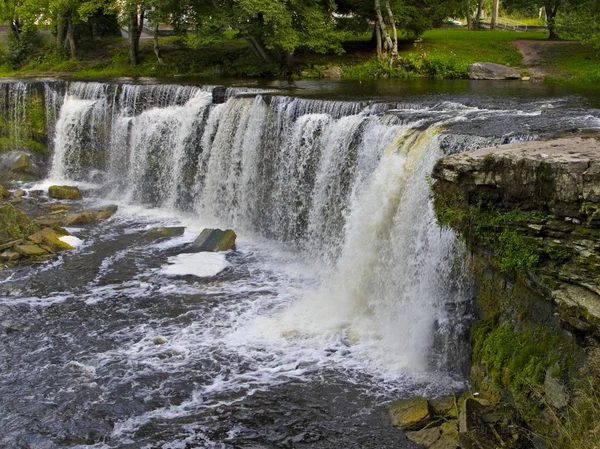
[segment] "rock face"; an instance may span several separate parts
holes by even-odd
[[[50,186],[48,193],[51,198],[69,200],[82,200],[82,195],[78,187],[71,186]]]
[[[454,155],[442,159],[434,168],[434,207],[440,224],[457,230],[471,252],[470,266],[474,283],[475,307],[477,318],[471,329],[472,356],[471,381],[474,390],[493,404],[503,403],[524,420],[520,425],[562,447],[586,447],[586,438],[600,438],[600,431],[586,424],[600,419],[600,414],[587,417],[586,402],[570,402],[570,397],[588,398],[598,394],[590,379],[600,375],[600,363],[596,362],[586,342],[600,338],[600,144],[594,139],[571,138],[542,142],[528,142]],[[578,443],[574,446],[560,445],[573,435],[562,434],[570,425],[588,430],[577,433]],[[493,414],[481,417],[479,406],[472,401],[464,403],[481,419],[494,420]],[[460,439],[462,447],[475,447],[476,434]],[[558,413],[567,407],[576,411],[570,414]],[[577,422],[577,416],[586,416],[585,421]],[[461,426],[469,427],[469,421],[461,421]],[[561,425],[556,416],[568,421]],[[470,421],[478,429],[480,422]]]
[[[214,252],[227,251],[234,248],[235,246],[236,235],[234,231],[230,229],[224,231],[220,229],[212,229],[206,228],[201,233],[191,245],[188,249],[189,252]]]
[[[477,62],[479,63],[470,64],[467,70],[469,79],[478,80],[505,80],[514,79],[516,80],[521,79],[521,74],[519,70],[502,65],[488,62]]]

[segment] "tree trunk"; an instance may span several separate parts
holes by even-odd
[[[57,21],[56,45],[57,49],[63,48],[65,44],[65,38],[66,28],[65,26],[66,22],[65,18],[63,14],[58,14]]]
[[[483,0],[478,0],[478,6],[475,20],[474,27],[475,30],[478,30],[480,26],[481,17],[483,8]]]
[[[491,27],[490,25],[491,30],[495,30],[496,28],[499,12],[499,1],[501,0],[493,0],[492,4],[491,19]]]
[[[159,25],[157,22],[154,28],[153,38],[154,44],[154,52],[160,65],[164,65],[164,61],[162,58],[159,45],[158,30],[159,32]]]
[[[375,27],[375,28],[376,39],[377,57],[380,59],[384,58],[383,57],[382,42],[381,32],[379,27],[377,23]]]
[[[555,40],[560,39],[556,31],[556,16],[559,5],[557,1],[553,7],[552,0],[545,0],[546,19],[547,23],[547,27],[549,31],[549,40]]]
[[[464,0],[464,10],[466,17],[468,30],[472,30],[473,28],[473,24],[470,7],[469,4],[469,0]]]
[[[389,19],[390,20],[393,32],[393,44],[391,50],[391,54],[393,58],[397,57],[398,53],[398,47],[397,28],[396,28],[394,16],[390,5],[390,0],[386,0],[386,7]]]
[[[72,12],[70,11],[65,15],[66,21],[66,32],[65,42],[64,44],[66,48],[67,44],[69,49],[71,59],[72,58],[76,58],[76,47],[74,39],[74,26],[72,18]]]
[[[270,64],[274,62],[273,59],[262,43],[258,38],[254,37],[250,37],[253,43],[256,50],[260,55],[262,60],[266,63]]]
[[[131,11],[129,17],[129,51],[130,63],[133,65],[139,65],[139,43],[141,34],[143,29],[144,15],[144,9],[143,5],[139,5],[139,17],[137,7],[135,11]]]
[[[393,47],[393,42],[386,29],[381,10],[380,0],[374,0],[376,14],[378,23],[384,40],[387,45],[388,51],[391,51]]]
[[[19,19],[11,19],[10,22],[11,30],[15,39],[19,40],[20,39],[21,29],[21,24]]]

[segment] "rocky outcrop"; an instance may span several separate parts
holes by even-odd
[[[66,200],[81,200],[82,196],[81,192],[78,187],[72,186],[59,186],[55,185],[49,187],[48,194],[50,198]]]
[[[467,69],[469,79],[478,80],[500,80],[521,79],[521,74],[519,70],[499,64],[487,62],[477,62],[479,63],[470,64]]]
[[[68,226],[83,225],[93,223],[99,221],[105,220],[109,218],[117,212],[119,206],[111,205],[106,207],[98,209],[84,211],[67,215],[62,221],[63,226]]]
[[[528,142],[453,155],[440,160],[433,171],[434,206],[440,225],[453,227],[464,240],[471,254],[470,267],[474,281],[476,320],[471,329],[472,358],[471,381],[473,388],[485,399],[512,409],[521,422],[517,424],[543,439],[560,442],[559,447],[587,447],[590,438],[600,438],[600,430],[586,424],[600,415],[577,421],[588,410],[598,410],[592,399],[599,397],[600,387],[593,379],[600,378],[600,356],[594,355],[600,333],[600,145],[595,139],[573,138],[542,142]],[[461,440],[461,447],[475,447],[469,439]],[[578,431],[574,445],[572,429],[578,426],[586,431]],[[465,401],[465,406],[477,410],[478,404]]]
[[[220,229],[213,229],[205,228],[187,250],[189,252],[215,252],[226,251],[235,248],[236,235],[234,231],[230,229],[224,231]]]

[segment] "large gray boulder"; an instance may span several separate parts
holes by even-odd
[[[521,75],[520,70],[498,64],[487,62],[477,62],[479,63],[470,64],[467,70],[469,79],[478,80],[498,80],[521,79]]]
[[[224,231],[220,229],[214,229],[206,228],[201,233],[191,245],[186,252],[214,252],[227,251],[234,248],[235,246],[236,235],[234,231],[230,229]]]

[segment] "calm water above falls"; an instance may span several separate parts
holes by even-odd
[[[47,82],[42,88],[54,153],[45,183],[78,184],[88,192],[85,207],[111,202],[121,205],[116,217],[100,224],[71,231],[85,243],[51,264],[0,271],[0,448],[401,448],[414,446],[388,424],[383,408],[387,400],[416,393],[435,395],[464,388],[465,327],[469,312],[469,285],[463,270],[462,248],[451,232],[437,227],[429,200],[428,173],[443,154],[514,141],[600,128],[600,113],[586,97],[562,94],[549,99],[537,94],[503,99],[474,92],[386,94],[385,101],[341,101],[294,97],[239,88],[224,90],[211,87]],[[237,249],[212,262],[224,269],[213,277],[172,276],[166,268],[205,226],[233,227],[239,234]],[[2,101],[7,114],[34,89],[30,84],[5,84]],[[142,234],[151,227],[182,224],[188,228],[182,237],[152,242]],[[198,266],[178,266],[177,270],[192,271]]]

